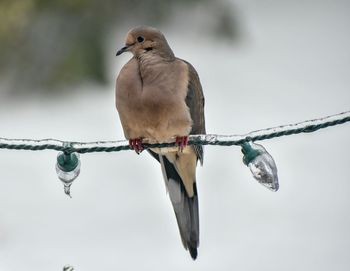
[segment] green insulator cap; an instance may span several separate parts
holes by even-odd
[[[66,172],[70,172],[77,168],[77,167],[79,163],[79,159],[78,154],[74,153],[66,154],[62,152],[57,157],[57,162],[58,166],[62,171]]]
[[[247,142],[246,142],[241,145],[242,149],[243,150],[241,150],[244,155],[243,158],[243,162],[247,167],[250,162],[251,162],[258,156],[261,154],[261,151],[254,148],[253,148],[251,143]]]

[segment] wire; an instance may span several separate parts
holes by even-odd
[[[285,125],[276,127],[253,131],[247,134],[239,135],[217,135],[213,134],[201,135],[190,135],[188,145],[213,145],[224,146],[241,145],[246,142],[253,141],[251,142],[270,139],[283,136],[287,136],[295,134],[306,133],[310,133],[329,127],[343,124],[350,121],[350,111],[346,111],[338,114],[294,124]],[[104,152],[114,152],[126,150],[130,150],[130,148],[127,140],[113,141],[83,142],[75,142],[63,141],[55,139],[44,139],[40,140],[26,139],[14,139],[0,138],[0,149],[37,151],[44,150],[51,150],[62,151],[67,154],[75,152],[83,154],[85,153]],[[162,143],[151,144],[147,143],[143,144],[145,149],[159,147],[159,148],[176,146],[174,142]],[[150,141],[144,140],[145,143]]]

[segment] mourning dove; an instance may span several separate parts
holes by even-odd
[[[161,148],[154,148],[147,151],[160,163],[164,179],[175,213],[183,245],[190,253],[192,258],[196,260],[199,243],[199,224],[198,197],[196,185],[196,167],[198,159],[203,164],[203,146],[187,146],[188,134],[205,134],[204,107],[204,99],[201,84],[197,73],[190,63],[175,57],[164,36],[158,29],[144,26],[134,28],[127,33],[125,46],[117,52],[117,56],[128,51],[134,55],[121,70],[116,83],[116,105],[124,132],[125,137],[129,140],[130,147],[139,153],[143,150],[142,142],[146,140],[159,143],[168,142],[176,138],[177,147]]]

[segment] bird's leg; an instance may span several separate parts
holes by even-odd
[[[141,138],[138,138],[134,139],[129,139],[129,144],[130,148],[134,150],[137,154],[140,154],[144,149],[143,145],[142,144],[142,140]]]
[[[175,143],[177,143],[175,144],[179,147],[179,151],[181,151],[182,152],[185,146],[186,147],[188,143],[188,136],[177,136],[176,139]]]

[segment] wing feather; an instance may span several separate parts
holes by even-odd
[[[186,103],[189,109],[193,124],[192,123],[192,128],[190,133],[191,135],[202,134],[206,134],[205,122],[204,111],[204,107],[205,101],[202,88],[198,74],[192,65],[188,62],[184,61],[188,66],[189,71],[189,75],[188,90],[186,98]],[[195,145],[194,148],[198,158],[203,165],[203,145]]]

